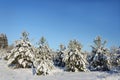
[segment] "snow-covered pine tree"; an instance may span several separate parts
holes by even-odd
[[[36,74],[39,75],[45,75],[50,74],[51,70],[55,69],[54,68],[53,58],[52,51],[46,43],[46,39],[43,37],[42,37],[39,42],[39,47],[37,48],[35,58],[34,65],[36,69]]]
[[[56,52],[56,54],[54,60],[54,64],[59,67],[64,67],[65,65],[65,61],[64,63],[63,59],[65,52],[66,49],[64,45],[62,44],[60,44],[60,50]]]
[[[109,57],[108,59],[109,55],[108,57],[109,52],[107,48],[105,48],[106,41],[102,42],[101,38],[99,35],[94,41],[94,46],[90,46],[92,47],[92,51],[88,59],[88,60],[90,64],[90,70],[94,70],[97,71],[95,70],[100,71],[108,71],[109,69],[108,64],[109,66]]]
[[[82,53],[81,48],[82,50],[82,45],[76,40],[71,40],[68,45],[68,49],[65,53],[64,59],[65,65],[65,70],[68,71],[76,72],[81,71],[86,71],[84,72],[88,71],[86,67],[86,64],[87,62],[83,55],[85,53]]]
[[[22,36],[21,40],[17,40],[15,43],[15,47],[12,49],[7,58],[8,58],[8,65],[15,68],[30,68],[32,64],[34,57],[34,48],[29,41],[28,34],[27,32],[23,32],[22,35]]]

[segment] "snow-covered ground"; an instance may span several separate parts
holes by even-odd
[[[71,72],[67,72],[59,71],[54,73],[50,75],[44,76],[40,76],[34,75],[32,74],[32,70],[30,69],[13,69],[8,67],[7,65],[7,61],[0,59],[0,80],[120,80],[120,73],[116,73],[102,72],[75,72],[77,73]]]

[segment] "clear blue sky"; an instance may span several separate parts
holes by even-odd
[[[30,38],[33,38],[35,42],[39,40],[41,36],[45,36],[51,48],[57,49],[60,43],[67,44],[69,40],[74,39],[78,39],[76,40],[80,41],[84,48],[84,50],[90,50],[90,45],[93,44],[93,39],[98,35],[100,35],[103,39],[108,41],[108,43],[107,47],[109,47],[113,45],[120,46],[120,0],[0,0],[0,33],[4,33],[8,36],[9,44],[14,43],[12,42],[20,38],[20,36],[21,32],[25,30],[29,32],[30,34]]]

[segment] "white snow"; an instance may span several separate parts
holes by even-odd
[[[30,68],[29,70],[28,68],[22,69],[23,68],[17,69],[13,69],[8,67],[7,65],[7,61],[0,59],[0,80],[120,80],[120,73],[115,73],[99,72],[64,72],[58,69],[59,70],[55,70],[53,74],[44,76],[43,75],[39,76],[35,75],[32,74],[32,69]]]

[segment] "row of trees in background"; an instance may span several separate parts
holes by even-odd
[[[38,47],[33,46],[30,42],[29,37],[28,38],[29,33],[23,31],[21,39],[16,41],[15,44],[14,48],[9,52],[11,53],[7,53],[6,60],[7,58],[9,67],[20,68],[34,68],[37,75],[44,75],[49,74],[54,70],[56,69],[56,66],[61,68],[66,71],[76,72],[83,71],[85,72],[90,71],[108,71],[113,69],[114,67],[117,71],[118,70],[120,69],[120,48],[115,48],[110,50],[105,47],[106,41],[103,41],[102,43],[101,37],[98,36],[94,41],[94,45],[91,46],[92,50],[91,52],[86,52],[82,51],[82,47],[81,43],[76,40],[70,40],[68,45],[66,48],[65,46],[61,44],[60,47],[59,51],[53,51],[49,46],[47,43],[45,38],[43,37],[42,36],[38,43]]]

